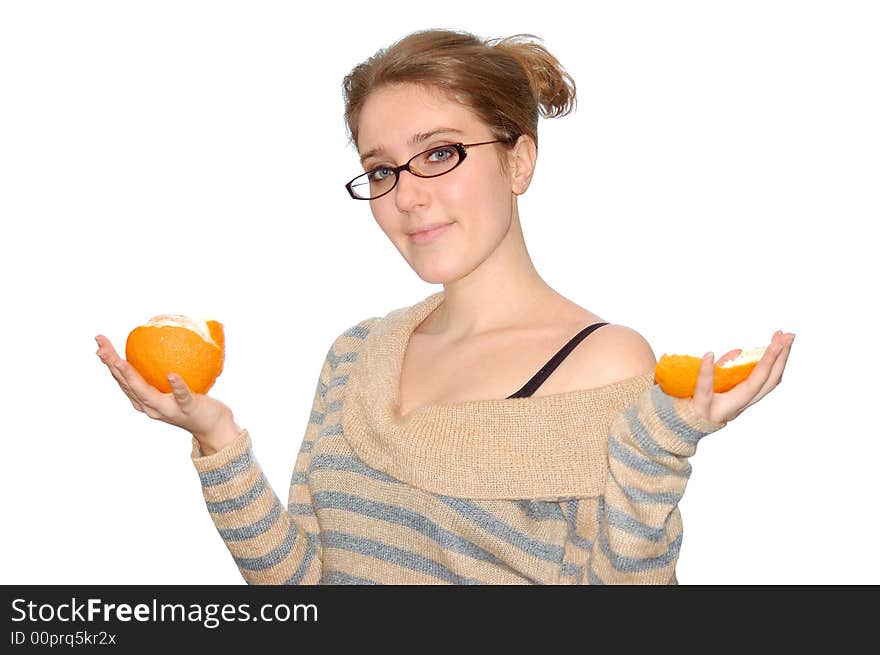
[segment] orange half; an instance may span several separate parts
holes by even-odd
[[[126,342],[126,358],[148,383],[164,393],[169,393],[173,390],[166,377],[173,372],[180,376],[192,392],[204,394],[211,388],[223,369],[225,353],[225,337],[222,324],[216,321],[196,321],[184,315],[165,314],[154,317],[145,324],[131,331]]]
[[[682,398],[693,397],[702,359],[691,355],[671,354],[663,354],[655,367],[654,380],[667,395]],[[748,377],[765,352],[766,345],[741,352],[739,356],[729,361],[714,366],[714,393],[722,393],[728,391]]]

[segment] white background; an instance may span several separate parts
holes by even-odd
[[[875,2],[618,2],[554,3],[517,2],[309,3],[306,14],[292,2],[153,2],[5,2],[0,5],[0,277],[3,293],[1,392],[3,406],[1,583],[244,583],[209,517],[190,458],[189,434],[135,412],[96,355],[95,334],[106,334],[120,351],[131,328],[162,312],[218,319],[226,325],[227,367],[210,393],[229,405],[254,439],[256,456],[283,503],[324,357],[333,339],[356,322],[414,303],[443,288],[421,282],[375,224],[367,203],[353,202],[342,187],[360,168],[344,132],[341,81],[353,66],[411,31],[442,27],[467,30],[485,38],[524,33],[536,34],[576,80],[578,110],[567,118],[540,120],[538,169],[520,207],[526,242],[539,273],[556,289],[583,307],[642,332],[656,351],[698,354],[766,344],[776,328],[798,333],[781,386],[700,445],[681,507],[686,531],[677,572],[681,583],[879,583],[877,371],[876,324],[878,185],[880,178],[880,40]]]

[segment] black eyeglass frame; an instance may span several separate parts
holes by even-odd
[[[467,153],[466,148],[476,146],[497,143],[512,143],[514,139],[501,139],[485,142],[466,144],[461,143],[445,144],[432,147],[421,152],[410,158],[405,164],[396,167],[392,166],[383,166],[375,168],[360,174],[345,184],[345,187],[353,199],[360,200],[375,200],[391,192],[397,185],[399,181],[401,172],[405,170],[417,177],[424,178],[431,178],[441,176],[450,172],[459,166],[465,160]],[[456,164],[451,168],[441,173],[434,175],[421,175],[409,168],[412,161],[428,152],[449,147],[455,147],[459,154],[459,158]],[[389,169],[395,176],[394,184],[385,192],[372,198],[363,198],[356,195],[351,186],[353,182],[363,176],[381,169]]]

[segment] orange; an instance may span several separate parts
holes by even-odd
[[[693,397],[701,363],[701,358],[688,355],[674,354],[663,354],[655,367],[654,380],[667,395],[683,398]],[[751,349],[740,353],[735,359],[714,364],[714,393],[726,392],[747,378],[765,352],[766,346]]]
[[[170,393],[172,389],[166,377],[173,372],[180,376],[192,392],[204,394],[211,388],[223,369],[225,350],[225,338],[222,324],[216,321],[196,321],[186,316],[167,314],[153,317],[145,324],[137,327],[129,333],[125,348],[126,358],[148,383],[164,393]]]

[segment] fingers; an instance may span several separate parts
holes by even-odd
[[[779,332],[773,335],[770,343],[759,361],[748,377],[730,390],[726,395],[737,402],[742,404],[742,409],[760,400],[759,395],[767,384],[781,347],[777,339]]]
[[[101,334],[95,337],[98,347],[96,353],[103,363],[109,364],[120,358],[119,357],[109,340]]]
[[[122,367],[123,360],[118,355],[109,340],[101,335],[97,335],[96,340],[99,347],[96,353],[101,360],[108,368],[120,387],[127,396],[136,410],[144,412],[145,408],[132,390],[123,372]]]
[[[145,413],[148,413],[142,392],[135,388],[136,381],[134,376],[140,377],[130,364],[124,360],[120,359],[113,365],[120,378],[120,384],[131,400],[136,409]]]
[[[714,394],[714,353],[710,352],[703,357],[701,362],[693,398],[694,409],[702,416],[708,417]]]
[[[743,381],[727,392],[718,394],[714,394],[714,372],[713,353],[709,353],[702,359],[693,400],[694,407],[700,415],[716,421],[728,421],[736,417],[745,409],[758,401],[779,384],[795,334],[776,331],[763,355],[747,379]],[[735,358],[740,352],[735,350],[725,354],[719,362]]]
[[[144,413],[153,418],[164,418],[173,407],[174,403],[165,397],[169,394],[163,394],[146,382],[140,374],[130,363],[118,356],[110,343],[106,338],[100,336],[95,338],[99,345],[98,355],[107,366],[123,391],[128,397],[135,409]]]
[[[144,380],[138,371],[129,363],[121,359],[119,365],[125,380],[134,396],[143,407],[144,413],[151,418],[165,421],[178,413],[175,401],[171,398],[171,394],[163,393]]]
[[[725,406],[724,411],[735,409],[735,415],[759,401],[778,385],[790,348],[790,343],[794,335],[790,334],[783,335],[781,331],[777,331],[772,337],[771,341],[760,360],[747,378],[726,393],[718,395],[724,397]]]
[[[762,398],[773,389],[781,382],[782,376],[791,348],[795,335],[791,333],[782,334],[781,331],[777,331],[773,336],[771,340],[771,344],[765,353],[765,359],[770,352],[770,364],[768,373],[761,386],[759,391],[753,399],[751,404],[753,404]]]
[[[189,413],[193,406],[195,400],[190,390],[183,379],[179,376],[173,373],[168,376],[172,389],[173,398],[184,413]]]
[[[109,341],[100,335],[95,338],[99,346],[97,354],[108,367],[116,380],[135,408],[151,418],[173,423],[181,413],[188,413],[194,407],[195,398],[181,377],[175,374],[168,375],[172,388],[172,394],[163,393],[148,383],[130,363],[118,356]]]

